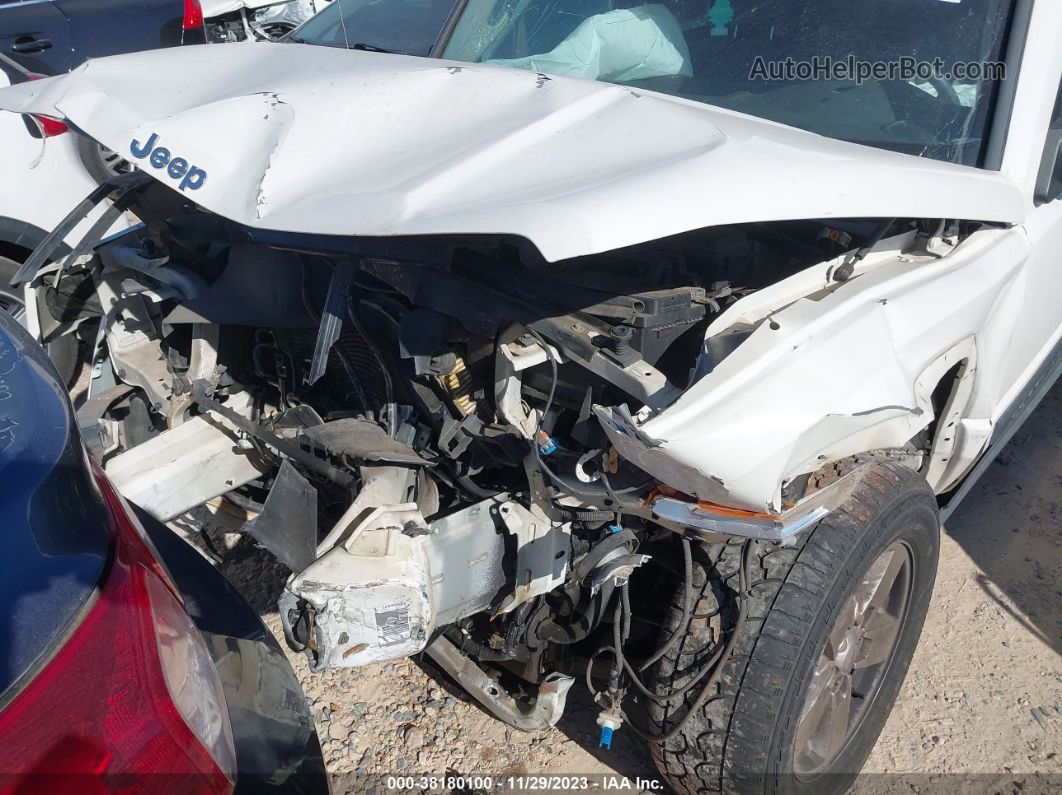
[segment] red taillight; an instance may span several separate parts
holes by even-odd
[[[203,639],[165,580],[121,502],[101,476],[100,486],[116,524],[115,557],[96,601],[62,647],[0,715],[0,790],[9,791],[160,793],[231,793],[235,774],[233,743],[223,694]]]
[[[62,121],[49,117],[37,114],[31,114],[33,118],[39,126],[42,134],[44,138],[57,136],[69,131],[69,127]],[[26,74],[27,80],[38,80],[47,76],[31,72]]]
[[[199,28],[204,25],[204,20],[202,8],[199,0],[184,0],[184,13],[182,26],[185,31]]]
[[[45,137],[54,137],[60,135],[69,131],[69,127],[61,121],[40,115],[34,115],[34,117],[40,125],[42,133]]]

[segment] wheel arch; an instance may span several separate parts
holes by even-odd
[[[36,247],[46,238],[48,232],[28,222],[0,215],[0,255],[21,263],[25,261]],[[70,247],[64,243],[60,243],[56,250],[57,255],[64,255],[70,251]]]
[[[976,440],[966,439],[960,424],[967,414],[972,400],[977,370],[977,347],[975,337],[971,335],[952,346],[927,366],[916,380],[915,387],[920,402],[933,415],[924,432],[929,440],[929,453],[922,472],[935,494],[943,491],[956,476],[948,464],[963,445],[979,444]]]

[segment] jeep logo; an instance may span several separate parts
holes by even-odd
[[[130,150],[135,157],[139,159],[147,158],[150,165],[157,169],[165,169],[169,177],[180,181],[178,186],[179,190],[197,190],[205,183],[207,176],[206,171],[190,164],[185,158],[172,156],[170,151],[166,147],[156,146],[160,137],[156,133],[152,133],[149,139],[143,145],[134,138],[131,142]]]

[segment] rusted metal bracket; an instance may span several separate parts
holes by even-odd
[[[573,678],[557,672],[547,676],[540,687],[533,704],[522,703],[509,694],[499,683],[489,677],[479,665],[463,654],[451,641],[440,635],[427,647],[426,652],[435,662],[461,684],[463,688],[494,716],[516,729],[529,732],[547,729],[555,725],[563,715],[568,691],[574,682]]]

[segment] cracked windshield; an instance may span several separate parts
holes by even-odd
[[[682,0],[660,4],[604,0],[375,0],[338,0],[296,31],[291,40],[325,45],[401,53],[525,69],[542,73],[611,82],[669,94],[765,118],[835,138],[967,165],[981,163],[999,89],[1007,75],[1003,60],[1015,0]]]

